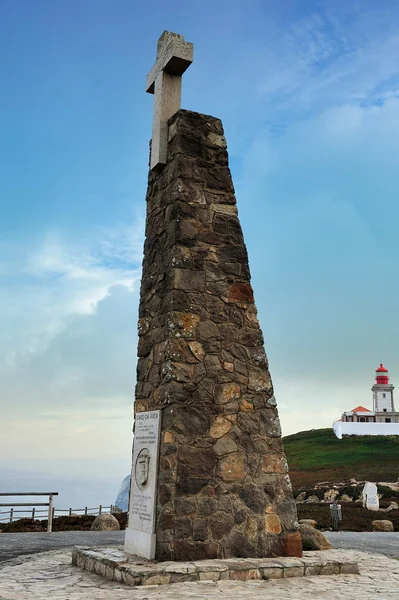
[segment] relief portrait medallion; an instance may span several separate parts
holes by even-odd
[[[136,460],[135,469],[135,480],[140,490],[145,489],[148,483],[149,473],[150,458],[150,453],[147,448],[143,448],[139,453]]]

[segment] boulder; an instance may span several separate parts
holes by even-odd
[[[339,499],[339,501],[344,503],[353,502],[353,499],[349,496],[347,494],[343,494]]]
[[[385,509],[385,512],[388,512],[392,510],[397,510],[399,509],[399,505],[395,502],[392,501],[389,506]]]
[[[335,501],[338,495],[339,495],[339,491],[336,489],[328,489],[324,494],[324,501],[327,503],[335,503]]]
[[[302,546],[303,550],[328,550],[332,548],[330,541],[319,531],[309,525],[301,523],[299,527],[302,539]]]
[[[297,503],[301,503],[305,501],[306,497],[306,491],[302,491],[304,492],[300,492],[297,496],[295,500],[296,502]]]
[[[93,522],[91,527],[91,531],[106,531],[119,530],[120,526],[118,521],[113,515],[109,514],[102,514],[97,516]]]
[[[317,495],[311,495],[307,498],[306,503],[319,503],[320,501]]]
[[[393,524],[392,521],[388,520],[373,520],[372,523],[373,530],[379,532],[393,532],[394,530]]]
[[[317,524],[317,521],[312,519],[300,519],[299,521],[299,525],[300,524],[308,525],[314,528],[316,528]]]

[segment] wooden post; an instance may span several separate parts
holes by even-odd
[[[69,517],[70,517],[72,512],[72,508],[69,508]]]
[[[99,515],[103,514],[102,513],[102,505],[99,505]]]
[[[32,520],[34,520],[35,516],[35,506],[32,510]]]
[[[14,510],[12,507],[10,510],[10,524],[13,520],[13,514]]]
[[[87,505],[85,508],[85,513],[83,514],[87,515]]]
[[[52,524],[54,512],[53,507],[53,496],[51,493],[49,496],[49,502],[48,517],[48,521],[47,532],[51,532],[52,530]]]

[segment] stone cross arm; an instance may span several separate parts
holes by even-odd
[[[171,32],[165,31],[159,39],[157,51],[156,63],[147,76],[146,81],[146,91],[150,93],[154,93],[155,85],[155,81],[158,76],[163,71],[171,75],[180,76],[183,74],[193,61],[193,44],[185,41],[183,36]]]

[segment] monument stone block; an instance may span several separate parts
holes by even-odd
[[[158,464],[159,449],[161,426],[161,411],[140,412],[136,415],[133,450],[130,499],[129,504],[129,524],[125,536],[125,551],[131,554],[136,554],[152,560],[155,556],[155,544],[156,540],[155,531]]]

